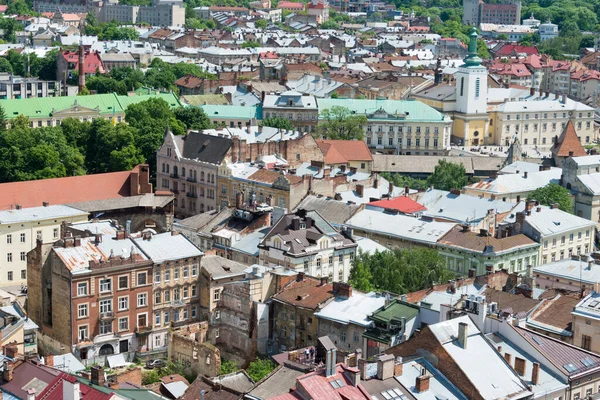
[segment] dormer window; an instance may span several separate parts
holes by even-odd
[[[306,229],[306,223],[300,223],[300,229]]]

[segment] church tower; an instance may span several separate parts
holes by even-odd
[[[482,61],[477,52],[477,40],[478,36],[475,27],[473,27],[469,36],[468,56],[464,60],[464,64],[460,66],[455,75],[456,83],[455,93],[456,97],[456,109],[454,129],[454,136],[460,138],[463,145],[481,145],[488,144],[487,135],[488,127],[487,104],[487,93],[488,87],[487,83],[488,75],[487,68],[481,65]]]

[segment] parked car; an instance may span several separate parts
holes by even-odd
[[[162,368],[166,367],[166,363],[164,360],[158,359],[154,359],[156,360],[148,360],[146,363],[146,367],[147,369]]]
[[[259,212],[268,212],[273,210],[273,207],[265,203],[261,203],[263,204],[258,205],[256,209]]]

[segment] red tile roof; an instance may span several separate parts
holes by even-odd
[[[570,119],[561,135],[555,143],[551,149],[552,155],[559,157],[568,157],[572,151],[574,157],[585,156],[588,154],[581,144],[576,132],[573,122]]]
[[[179,79],[174,82],[176,86],[184,87],[186,88],[193,89],[201,87],[204,81],[204,79],[193,76],[188,74]]]
[[[84,74],[95,74],[98,70],[101,74],[105,72],[99,53],[86,51],[84,55]],[[74,63],[75,65],[74,69],[78,70],[79,59],[79,55],[78,51],[71,51],[67,50],[62,53],[63,58],[70,63]]]
[[[506,76],[525,77],[532,75],[526,66],[522,64],[517,64],[513,63],[509,64],[500,63],[496,63],[489,67],[490,73],[500,75]]]
[[[130,195],[130,171],[69,177],[0,184],[0,210],[12,209],[17,205],[24,207],[40,207],[44,201],[52,205],[76,203],[95,200],[104,200],[113,198],[126,197]]]
[[[288,9],[298,9],[303,10],[304,8],[304,4],[302,3],[286,1],[281,1],[283,2],[278,3],[277,8]]]
[[[356,140],[317,140],[316,142],[324,156],[326,164],[344,164],[353,161],[373,161],[372,155],[364,141]]]
[[[518,54],[527,54],[529,55],[534,54],[539,55],[539,52],[536,46],[527,46],[510,44],[506,44],[496,51],[496,57],[507,56]]]
[[[322,303],[334,297],[333,287],[330,283],[321,284],[321,280],[314,277],[304,276],[301,281],[295,280],[289,283],[279,292],[273,296],[273,299],[291,305],[311,309],[315,309]]]
[[[422,205],[408,197],[404,196],[400,196],[392,199],[387,199],[375,201],[368,203],[370,205],[387,209],[397,210],[403,213],[408,214],[426,210],[426,208]]]

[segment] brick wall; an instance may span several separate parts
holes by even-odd
[[[129,383],[140,386],[142,385],[142,367],[134,367],[120,373],[114,376],[114,379],[119,383]]]

